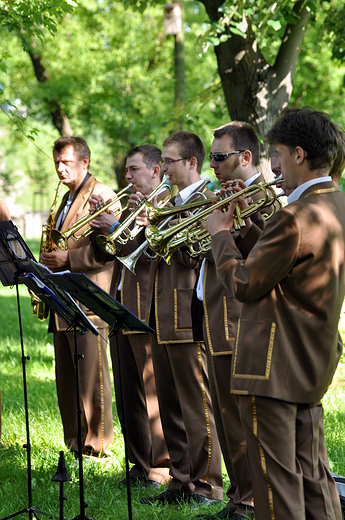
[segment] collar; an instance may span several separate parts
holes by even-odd
[[[251,177],[245,181],[245,183],[247,187],[254,183],[254,181],[260,177],[261,176],[261,172],[259,171]]]
[[[182,190],[178,192],[176,196],[175,197],[175,205],[177,206],[183,204],[185,201],[189,196],[194,191],[205,181],[201,180],[200,180],[188,186]]]
[[[310,187],[316,184],[318,184],[328,182],[332,182],[332,178],[329,176],[322,176],[324,177],[320,177],[312,179],[304,183],[299,186],[291,193],[287,199],[288,204],[289,204],[296,201],[300,199],[303,193]]]

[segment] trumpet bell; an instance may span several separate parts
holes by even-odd
[[[51,237],[55,245],[60,249],[64,251],[68,250],[68,243],[67,239],[62,232],[54,228],[51,232]]]
[[[96,239],[97,245],[104,251],[108,254],[113,256],[116,255],[116,247],[115,243],[111,240],[110,241],[109,236],[101,235],[100,235],[96,237]]]

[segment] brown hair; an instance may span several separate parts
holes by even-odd
[[[202,168],[205,157],[205,150],[201,140],[196,134],[186,131],[182,131],[177,133],[173,134],[166,138],[163,142],[163,146],[170,146],[174,144],[177,144],[181,157],[185,160],[189,160],[194,156],[197,160],[197,172],[200,173]]]
[[[245,122],[235,120],[218,128],[213,130],[214,138],[218,139],[226,135],[232,137],[235,149],[238,150],[249,150],[252,155],[252,161],[254,166],[258,165],[260,157],[260,144],[257,135],[253,126]]]

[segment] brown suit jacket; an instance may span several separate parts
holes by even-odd
[[[240,315],[241,304],[236,298],[234,292],[230,293],[217,278],[217,271],[212,252],[213,251],[209,251],[206,256],[205,269],[203,281],[203,307],[205,320],[206,336],[207,343],[209,347],[210,354],[214,356],[233,353],[235,342],[238,319]],[[252,231],[243,238],[237,234],[235,242],[243,257],[246,258],[261,234],[264,224],[264,220],[258,214],[253,216],[254,223]],[[193,295],[193,303],[196,299]]]
[[[228,231],[217,233],[212,240],[212,250],[217,267],[217,274],[223,285],[243,303],[238,326],[233,362],[232,391],[237,393],[265,396],[297,403],[314,403],[319,401],[327,390],[335,371],[341,352],[338,331],[338,323],[344,296],[345,203],[345,195],[338,191],[322,192],[334,188],[333,182],[313,185],[302,195],[301,199],[283,208],[269,220],[258,242],[244,262]]]
[[[106,264],[103,262],[97,262],[93,256],[91,246],[88,238],[82,238],[76,242],[70,237],[68,240],[69,264],[64,270],[68,269],[72,272],[83,272],[95,283],[104,290],[109,293],[113,270],[113,264]],[[92,194],[96,195],[100,195],[106,200],[114,196],[114,192],[110,188],[99,182],[91,175],[85,183],[73,203],[61,228],[61,232],[67,230],[75,223],[89,212],[89,203],[88,201]],[[80,306],[91,320],[97,327],[105,327],[108,325],[102,320],[84,307]],[[68,191],[64,196],[61,204],[54,218],[55,222],[63,208],[68,197]],[[58,330],[66,330],[66,325],[60,318],[56,317]],[[86,226],[77,231],[77,235],[81,234]]]
[[[159,258],[156,262],[151,265],[147,294],[148,299],[146,307],[148,312],[145,323],[149,323],[149,314],[152,307],[154,312],[155,322],[149,324],[156,329],[157,339],[158,343],[189,343],[193,342],[191,311],[191,302],[197,275],[198,260],[189,256],[186,252],[179,250],[172,255],[171,265],[167,265],[165,261]],[[207,188],[202,191],[207,198],[211,198],[215,195]],[[195,200],[201,200],[200,195]],[[173,203],[174,198],[170,199]]]
[[[139,236],[125,244],[116,243],[116,256],[110,255],[101,250],[98,246],[96,240],[98,233],[94,233],[91,238],[94,256],[96,260],[105,262],[114,261],[114,268],[110,291],[110,293],[115,299],[117,296],[118,288],[122,272],[121,297],[121,304],[143,321],[147,318],[146,306],[147,300],[147,289],[151,262],[148,261],[145,255],[141,255],[136,265],[134,274],[125,267],[121,262],[117,260],[117,257],[126,256],[137,249],[141,242],[144,236],[144,230],[142,230]],[[127,209],[121,214],[120,222],[124,221],[130,213]],[[121,331],[125,334],[137,334],[137,331]],[[134,227],[134,221],[130,228]]]

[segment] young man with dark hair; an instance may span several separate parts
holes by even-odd
[[[326,115],[308,108],[285,110],[267,135],[267,143],[276,148],[286,188],[291,191],[287,204],[268,221],[262,234],[246,260],[241,254],[229,232],[233,224],[234,202],[225,215],[217,210],[212,213],[205,226],[212,236],[212,249],[219,281],[243,303],[237,329],[232,369],[231,392],[240,395],[240,412],[247,443],[247,451],[253,486],[256,520],[303,518],[326,518],[330,520],[341,520],[339,496],[330,473],[324,444],[322,398],[331,382],[342,351],[342,345],[338,331],[338,323],[344,297],[345,197],[335,186],[329,174],[338,149],[339,132]],[[251,231],[251,221],[247,221],[247,236]]]
[[[157,146],[153,145],[145,144],[146,145],[141,145],[134,148],[127,154],[127,160],[136,155],[140,154],[141,157],[147,168],[153,168],[158,165],[159,167],[162,161],[161,154],[161,150]],[[127,167],[125,171],[128,171]]]
[[[163,434],[154,379],[150,340],[150,335],[133,331],[129,332],[122,330],[119,334],[119,339],[123,387],[123,397],[121,389],[116,336],[111,337],[110,346],[113,369],[117,410],[121,425],[124,430],[124,412],[122,404],[122,396],[124,401],[128,439],[128,447],[129,461],[133,464],[129,473],[131,483],[144,487],[156,487],[169,481],[169,458]],[[145,321],[146,309],[147,288],[151,262],[142,254],[136,265],[134,274],[121,263],[117,257],[126,256],[137,248],[139,244],[137,239],[131,240],[126,244],[116,243],[116,256],[110,256],[100,250],[95,241],[97,234],[109,235],[111,227],[118,221],[122,223],[130,214],[130,210],[125,210],[119,218],[110,213],[102,213],[89,224],[98,232],[91,238],[94,248],[95,259],[114,262],[114,272],[109,293],[120,301],[123,305],[141,319]],[[161,150],[153,145],[140,145],[128,152],[125,168],[127,181],[132,184],[131,190],[133,194],[140,192],[143,197],[148,197],[160,183]],[[90,203],[94,206],[101,201],[100,197],[93,197]],[[134,227],[135,221],[129,227],[129,231]]]

